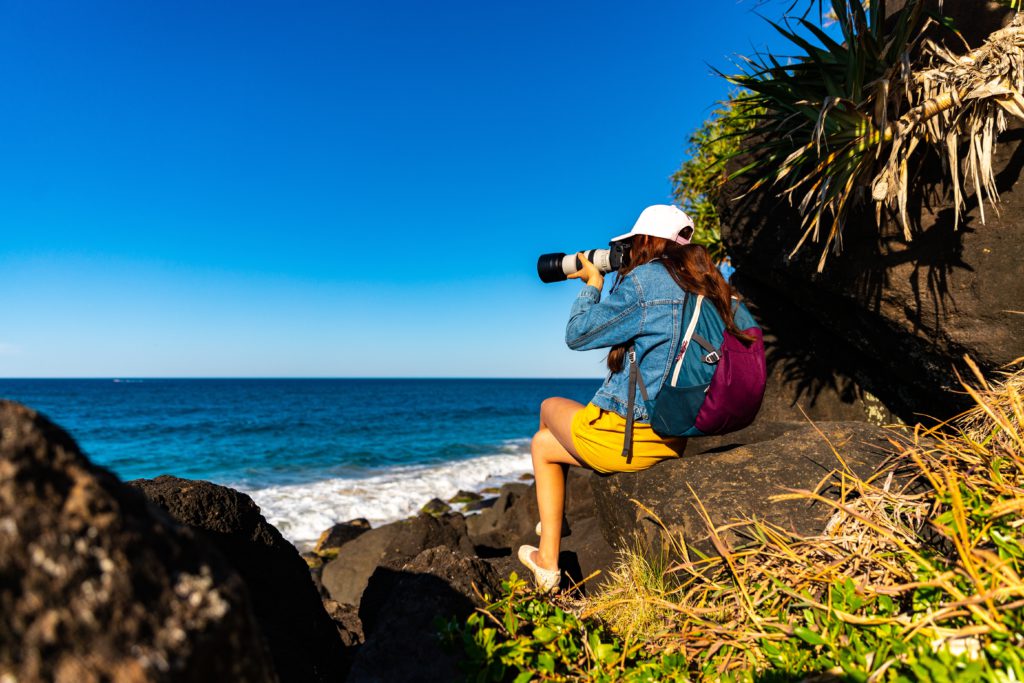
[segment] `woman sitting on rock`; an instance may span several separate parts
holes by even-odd
[[[644,402],[634,397],[633,455],[629,463],[623,454],[627,415],[629,371],[626,347],[633,345],[640,376],[651,398],[656,396],[676,359],[684,332],[681,328],[687,292],[703,295],[714,307],[731,333],[743,339],[749,338],[736,327],[730,303],[733,292],[702,246],[689,244],[694,227],[691,217],[672,205],[654,205],[644,210],[629,233],[613,240],[632,240],[628,259],[621,267],[614,287],[602,301],[603,274],[581,253],[582,270],[570,276],[586,283],[573,305],[566,333],[567,345],[576,351],[610,347],[607,379],[587,406],[566,398],[547,398],[540,407],[540,425],[531,446],[540,516],[540,547],[521,546],[517,557],[531,570],[541,591],[557,589],[561,578],[558,566],[567,466],[583,466],[601,473],[636,472],[683,453],[686,438],[662,437],[652,431]]]

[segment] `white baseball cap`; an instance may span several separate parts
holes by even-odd
[[[677,207],[670,205],[659,204],[646,207],[639,216],[630,232],[616,237],[611,240],[613,242],[633,237],[637,235],[648,235],[663,238],[684,245],[689,244],[695,224],[689,216]],[[690,228],[685,237],[680,235],[686,228]]]

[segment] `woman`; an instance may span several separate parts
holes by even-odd
[[[622,454],[629,396],[627,346],[633,344],[641,377],[651,399],[657,395],[681,349],[683,316],[693,310],[686,306],[688,292],[703,295],[721,317],[726,329],[743,340],[751,339],[737,328],[731,304],[732,291],[702,246],[689,244],[694,228],[693,220],[675,206],[657,205],[644,209],[631,231],[611,241],[632,240],[629,257],[619,270],[615,286],[602,301],[603,275],[580,253],[583,269],[568,277],[582,280],[585,284],[573,306],[566,333],[566,344],[577,351],[611,347],[607,360],[609,374],[588,406],[566,398],[547,398],[541,405],[539,431],[534,435],[531,447],[540,516],[540,548],[526,545],[519,548],[519,560],[533,571],[538,587],[545,592],[556,589],[561,579],[558,564],[567,467],[573,464],[603,473],[641,471],[663,460],[680,456],[685,446],[686,438],[662,437],[651,431],[644,401],[634,397],[633,455],[629,462]]]

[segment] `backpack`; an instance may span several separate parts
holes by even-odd
[[[761,405],[765,390],[767,373],[762,331],[744,305],[737,300],[734,304],[734,318],[738,328],[755,339],[749,345],[725,330],[725,325],[714,306],[703,306],[704,296],[698,295],[670,375],[653,401],[649,398],[638,369],[634,347],[629,347],[627,354],[630,364],[628,414],[623,454],[629,463],[632,457],[633,403],[638,384],[654,432],[662,436],[686,437],[724,434],[742,429],[752,423]],[[699,348],[690,352],[694,341]],[[717,346],[708,340],[720,341]]]

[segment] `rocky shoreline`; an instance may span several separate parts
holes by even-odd
[[[314,551],[302,554],[266,520],[250,496],[220,485],[168,476],[125,482],[87,460],[69,435],[34,411],[12,402],[0,402],[0,643],[0,673],[20,682],[118,680],[119,670],[132,670],[133,680],[342,681],[415,681],[460,680],[458,656],[438,642],[438,619],[464,619],[513,572],[524,574],[514,555],[519,544],[536,542],[537,502],[531,481],[520,481],[481,493],[462,492],[450,503],[433,499],[414,517],[372,528],[363,520],[344,521],[324,531]],[[817,532],[829,514],[827,506],[785,505],[769,500],[785,488],[814,488],[826,472],[845,465],[865,474],[881,463],[883,445],[892,433],[862,421],[782,422],[770,404],[764,420],[733,436],[693,440],[687,456],[635,475],[601,476],[575,468],[570,469],[565,513],[568,532],[562,543],[563,588],[578,583],[583,594],[598,588],[617,558],[616,548],[658,543],[660,534],[682,532],[692,546],[711,552],[700,503],[716,525],[738,516],[755,516],[803,533]],[[830,404],[823,400],[811,409],[820,418]]]

